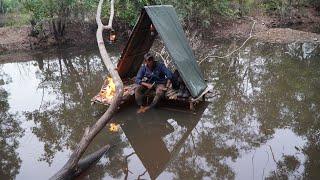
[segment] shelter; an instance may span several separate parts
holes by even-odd
[[[158,5],[154,6],[146,6],[142,9],[140,17],[135,26],[118,64],[118,72],[122,78],[130,78],[136,75],[143,61],[143,55],[149,51],[154,41],[157,34],[159,34],[165,45],[166,49],[169,53],[174,64],[181,76],[192,96],[194,98],[201,96],[208,86],[205,81],[198,65],[195,59],[194,55],[185,35],[174,8],[170,5]]]
[[[191,48],[188,43],[188,42],[173,6],[169,5],[157,5],[155,6],[145,6],[142,10],[139,18],[122,53],[117,67],[119,75],[125,83],[124,96],[124,101],[134,94],[134,89],[133,80],[144,60],[143,55],[149,51],[157,35],[162,39],[175,67],[178,71],[192,97],[185,98],[185,99],[177,97],[177,91],[171,90],[167,91],[166,96],[167,99],[181,100],[190,102],[190,109],[193,109],[193,104],[200,99],[202,96],[210,90],[204,79]],[[98,95],[91,100],[94,102],[99,102],[103,104],[110,104],[101,96]],[[103,92],[103,88],[108,86],[104,86],[101,90]]]

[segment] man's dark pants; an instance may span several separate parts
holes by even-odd
[[[135,88],[135,99],[138,105],[141,106],[142,106],[143,102],[145,96],[148,91],[148,88],[142,85],[140,85]],[[165,85],[163,84],[157,84],[155,88],[156,92],[156,94],[152,102],[149,107],[152,108],[156,106],[157,104],[161,99],[164,95],[164,91]]]

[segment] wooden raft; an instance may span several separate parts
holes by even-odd
[[[179,90],[171,89],[170,89],[165,92],[165,98],[163,98],[167,101],[176,101],[181,103],[185,103],[189,104],[189,109],[191,110],[195,110],[195,104],[196,104],[202,100],[204,100],[204,95],[202,95],[202,98],[194,99],[190,96],[186,98],[178,96]],[[92,104],[96,103],[108,106],[111,104],[112,99],[108,99],[103,95],[106,90],[108,86],[107,81],[105,81],[99,93],[91,99]],[[124,82],[124,92],[123,97],[121,103],[122,104],[128,101],[132,98],[134,97],[134,91],[137,86],[132,80],[131,80]],[[147,101],[155,95],[155,91],[153,90],[146,95]]]

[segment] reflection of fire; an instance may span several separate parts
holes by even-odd
[[[107,87],[103,89],[102,96],[104,96],[106,99],[111,100],[113,97],[115,93],[115,85],[112,78],[111,77],[107,77],[105,84],[109,84],[106,86]]]
[[[111,132],[118,132],[119,130],[119,125],[114,123],[111,123],[109,129]]]

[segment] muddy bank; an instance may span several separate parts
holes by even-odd
[[[227,21],[221,21],[216,23],[212,25],[207,33],[208,35],[212,31],[213,36],[232,37],[239,37],[241,38],[248,37],[251,31],[254,34],[260,34],[271,29],[287,28],[305,32],[309,32],[319,34],[320,32],[320,16],[319,11],[313,8],[306,7],[302,10],[293,9],[288,16],[283,16],[267,14],[257,12],[257,14],[250,16],[246,16],[240,19],[236,19]],[[286,29],[282,31],[287,31]]]
[[[77,46],[90,45],[95,43],[95,27],[90,24],[71,24],[66,27],[65,34],[63,42],[58,42],[55,38],[49,27],[44,30],[41,36],[31,36],[31,30],[32,30],[31,26],[13,27],[6,27],[0,28],[0,54],[8,51],[27,50],[38,50],[42,49],[51,48],[55,46],[62,46],[60,45],[69,46]]]
[[[258,40],[260,41],[274,43],[291,43],[295,42],[302,43],[307,42],[320,43],[320,34],[313,33],[290,29],[291,28],[273,28],[271,29],[266,30],[268,31],[260,32],[256,33],[254,37],[253,38]]]
[[[32,38],[29,37],[28,34],[30,31],[30,27],[28,26],[24,26],[22,27],[17,28],[15,27],[6,27],[0,28],[0,52],[19,50],[25,50],[30,49],[30,45],[32,41]]]
[[[88,47],[92,48],[96,47],[96,31],[97,27],[95,22],[75,22],[66,25],[63,38],[58,40],[55,37],[50,25],[46,24],[43,27],[43,32],[39,35],[32,35],[32,30],[31,26],[26,25],[21,27],[4,27],[0,28],[0,54],[17,51],[34,51],[60,47]],[[122,24],[122,23],[115,20],[114,27],[117,31],[118,39],[128,39],[129,28],[127,24]],[[104,35],[105,41],[107,41],[108,34],[105,30]]]

